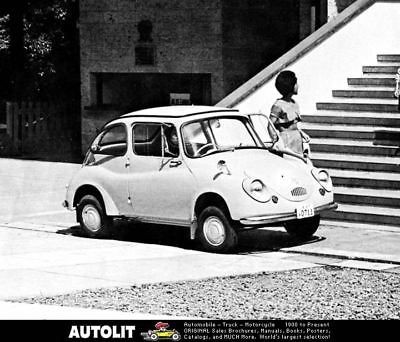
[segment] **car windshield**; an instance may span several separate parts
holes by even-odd
[[[196,121],[185,125],[182,129],[183,142],[185,147],[186,154],[190,157],[201,157],[213,153],[234,150],[240,148],[259,148],[255,140],[250,131],[245,119],[241,118],[223,117],[225,118],[212,118]]]

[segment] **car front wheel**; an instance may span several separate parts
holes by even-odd
[[[303,219],[290,221],[285,223],[284,225],[287,232],[291,235],[296,236],[294,237],[306,238],[311,237],[317,230],[319,226],[320,222],[320,217],[321,216],[317,215],[312,217]]]
[[[86,234],[91,237],[104,237],[109,235],[112,227],[112,218],[107,216],[104,209],[102,205],[96,197],[92,195],[86,195],[81,198],[77,207],[77,217],[81,227]]]
[[[214,206],[209,206],[202,211],[199,217],[198,223],[197,236],[198,240],[206,251],[217,252],[227,252],[232,250],[237,245],[238,239],[237,234],[223,210]]]

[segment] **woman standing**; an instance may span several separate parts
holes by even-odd
[[[298,128],[297,123],[301,121],[300,111],[299,106],[296,101],[292,99],[292,96],[297,94],[298,90],[297,76],[291,71],[286,70],[281,72],[277,77],[275,83],[276,88],[283,97],[277,100],[276,100],[271,109],[270,119],[276,128],[280,133],[280,136],[285,147],[300,155],[307,157],[304,153],[303,148],[303,138],[305,142],[309,142],[309,136]]]

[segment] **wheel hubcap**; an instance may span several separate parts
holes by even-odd
[[[100,214],[97,209],[97,208],[92,205],[88,204],[87,206],[86,204],[82,211],[82,218],[83,222],[88,229],[93,232],[97,232],[101,227],[101,218]]]
[[[208,243],[214,246],[218,246],[222,244],[225,240],[225,228],[223,223],[218,217],[212,216],[206,219],[203,225],[203,228],[204,236]]]

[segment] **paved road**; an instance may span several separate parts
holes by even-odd
[[[287,253],[267,253],[258,255],[219,255],[204,253],[193,248],[187,233],[178,228],[163,227],[162,231],[152,226],[133,227],[125,224],[119,225],[114,239],[104,240],[89,239],[82,236],[76,225],[74,213],[68,212],[60,206],[64,198],[65,186],[73,174],[80,166],[76,164],[53,163],[7,159],[0,159],[0,277],[0,300],[40,295],[50,295],[92,288],[114,286],[127,286],[135,284],[193,279],[268,271],[274,271],[310,267],[313,263],[291,260],[285,261]]]
[[[77,164],[61,163],[53,163],[37,161],[19,160],[0,158],[0,222],[5,223],[21,221],[34,222],[55,222],[60,223],[71,222],[74,218],[73,213],[69,213],[61,206],[65,193],[65,187],[76,170],[81,166]]]
[[[53,163],[0,159],[0,299],[4,300],[41,295],[54,295],[92,288],[122,286],[130,286],[136,284],[164,282],[296,269],[332,264],[340,266],[382,270],[392,269],[396,271],[400,262],[400,233],[395,231],[377,231],[325,226],[321,228],[311,241],[293,241],[280,227],[247,232],[241,235],[239,253],[232,255],[219,255],[198,251],[188,237],[188,232],[176,227],[157,227],[149,225],[134,225],[127,223],[118,223],[113,239],[90,239],[83,236],[75,222],[75,215],[61,207],[66,184],[72,175],[80,166],[76,164]],[[0,315],[11,311],[0,304]]]

